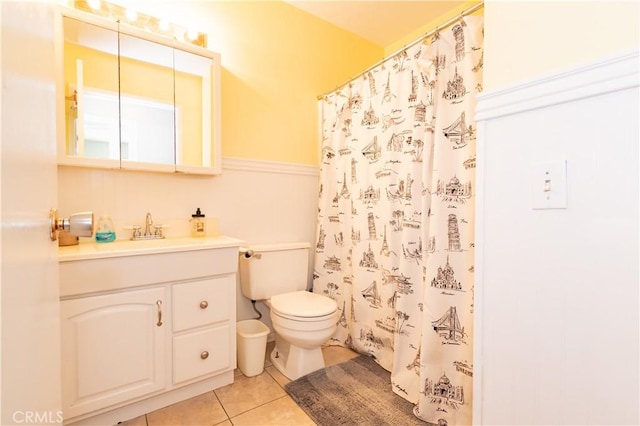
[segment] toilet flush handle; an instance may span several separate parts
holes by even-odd
[[[254,259],[259,259],[261,258],[261,254],[259,253],[256,254],[252,249],[246,248],[242,247],[244,248],[240,248],[240,253],[247,259],[256,258]]]

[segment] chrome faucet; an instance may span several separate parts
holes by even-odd
[[[144,233],[141,230],[141,226],[135,225],[129,228],[133,230],[133,234],[130,240],[141,240],[158,239],[162,239],[166,237],[163,234],[163,225],[154,225],[152,218],[151,213],[146,213]]]
[[[149,237],[153,235],[151,231],[151,227],[153,226],[153,222],[152,218],[151,213],[148,212],[146,215],[145,224],[145,230],[144,235],[145,237]]]

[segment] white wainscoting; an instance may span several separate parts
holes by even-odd
[[[118,239],[128,239],[131,231],[125,230],[125,226],[143,223],[146,213],[151,212],[155,223],[169,224],[166,232],[168,237],[188,235],[190,230],[188,220],[198,207],[207,215],[209,228],[213,232],[217,226],[220,234],[239,238],[249,243],[263,243],[305,241],[315,245],[315,238],[318,202],[318,167],[295,164],[234,158],[223,158],[223,173],[218,176],[206,176],[134,172],[90,169],[62,166],[58,169],[59,183],[58,209],[61,217],[80,211],[93,210],[97,218],[104,213],[110,215],[115,225]],[[241,297],[238,286],[238,320],[255,317],[250,302]],[[268,312],[261,305],[261,311]]]
[[[639,200],[639,51],[634,51],[479,96],[478,108],[477,196],[474,377],[474,424],[513,425],[639,424]],[[531,164],[557,160],[567,160],[567,209],[532,210]]]

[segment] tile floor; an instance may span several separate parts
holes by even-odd
[[[235,372],[234,383],[176,404],[161,409],[120,424],[120,426],[159,426],[163,425],[198,426],[210,425],[231,426],[294,425],[299,426],[316,424],[306,414],[287,394],[283,387],[290,381],[274,367],[268,358],[274,342],[270,342],[267,347],[265,369],[261,375],[246,378],[237,368]],[[335,346],[330,346],[322,348],[326,366],[334,365],[355,358],[358,354],[346,348]]]

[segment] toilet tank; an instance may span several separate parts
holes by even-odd
[[[305,290],[307,286],[310,243],[303,242],[301,243],[291,243],[254,245],[241,248],[239,266],[242,295],[252,300],[263,300],[268,299],[275,295],[300,290]],[[249,255],[249,249],[253,254]]]

